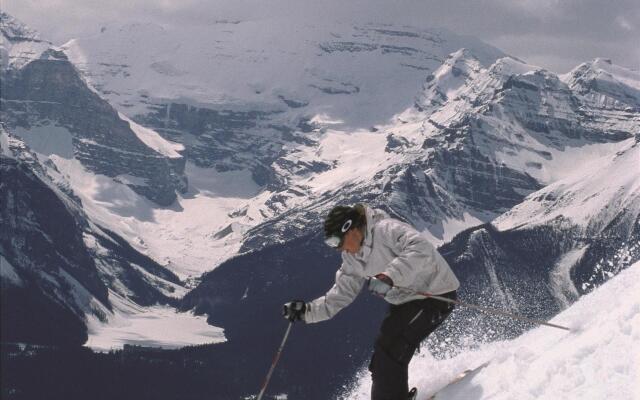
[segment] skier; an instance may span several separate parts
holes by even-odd
[[[408,365],[420,343],[442,323],[453,310],[453,304],[424,297],[415,292],[423,292],[455,299],[459,282],[447,263],[430,242],[410,225],[391,218],[383,211],[358,204],[354,206],[336,206],[329,213],[324,222],[325,243],[342,252],[342,264],[336,274],[335,285],[323,296],[311,302],[297,300],[284,304],[284,316],[291,321],[303,320],[307,323],[314,323],[329,319],[353,301],[365,284],[372,293],[381,297],[390,303],[389,311],[385,317],[374,345],[374,351],[369,367],[372,377],[371,400],[403,400],[416,397],[416,390],[408,391]]]

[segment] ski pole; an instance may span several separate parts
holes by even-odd
[[[431,298],[452,303],[491,314],[495,314],[510,317],[514,319],[537,324],[547,326],[564,330],[571,331],[568,327],[558,325],[541,320],[524,317],[516,314],[493,308],[480,306],[472,304],[435,295],[431,295],[426,293],[417,293]]]
[[[551,327],[564,330],[571,331],[569,328],[544,321],[543,320],[527,318],[516,314],[493,308],[481,306],[457,300],[455,300],[425,292],[415,291],[409,288],[397,286],[394,285],[393,287],[426,297],[454,304],[473,309],[485,312],[489,314],[495,314],[509,317],[514,319],[528,322]]]
[[[293,325],[294,321],[291,321],[287,329],[283,339],[279,348],[275,356],[267,375],[261,390],[256,400],[261,400],[265,392],[272,375],[274,371],[275,367],[279,360],[283,349],[285,344],[287,340],[291,329]]]

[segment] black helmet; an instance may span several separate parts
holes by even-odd
[[[354,206],[345,206],[339,205],[334,207],[327,216],[324,223],[325,243],[331,247],[336,248],[341,247],[345,235],[350,229],[362,227],[366,221],[364,209],[364,206],[358,204]]]

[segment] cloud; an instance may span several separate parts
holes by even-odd
[[[633,31],[635,28],[626,18],[622,16],[618,16],[616,19],[616,21],[620,27],[628,31]]]
[[[97,31],[101,25],[117,22],[150,21],[166,25],[205,24],[222,19],[241,20],[270,18],[306,20],[316,21],[326,19],[366,22],[388,22],[408,24],[420,27],[443,27],[458,33],[474,36],[493,44],[518,57],[561,73],[575,66],[577,60],[584,61],[597,57],[608,57],[623,65],[639,65],[637,40],[640,36],[640,3],[636,0],[613,0],[605,2],[598,0],[415,0],[325,0],[321,1],[301,0],[144,0],[129,1],[119,0],[5,0],[3,8],[56,42],[60,43],[89,31]]]

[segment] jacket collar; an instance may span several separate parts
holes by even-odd
[[[368,259],[372,251],[374,236],[374,225],[379,221],[389,216],[383,211],[374,209],[368,206],[365,206],[366,221],[365,236],[360,251],[353,256],[358,259],[366,262]]]

